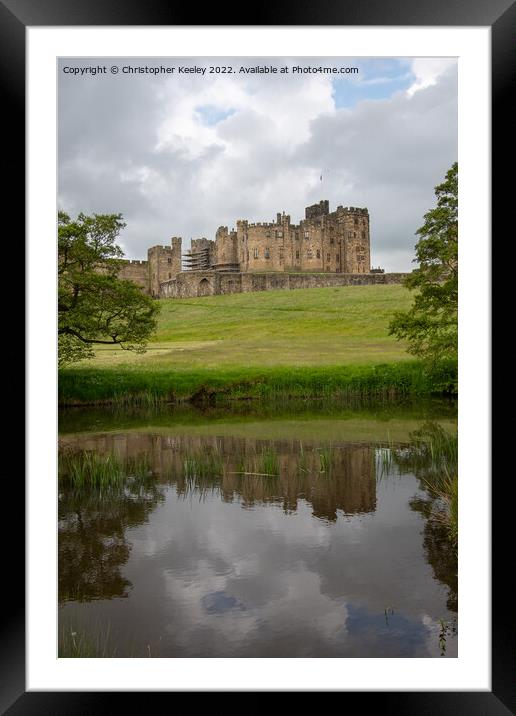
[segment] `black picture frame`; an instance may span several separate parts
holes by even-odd
[[[0,0],[0,80],[4,102],[4,170],[8,176],[6,206],[14,220],[10,241],[21,235],[25,213],[25,29],[37,26],[76,26],[233,25],[456,26],[482,26],[491,28],[492,46],[492,159],[493,181],[492,199],[493,237],[502,231],[497,224],[503,222],[504,212],[512,206],[512,181],[503,179],[501,169],[509,164],[514,153],[511,134],[516,125],[515,110],[511,107],[516,65],[516,4],[511,0],[446,0],[420,0],[417,4],[408,0],[355,2],[322,0],[312,3],[297,3],[293,0],[252,6],[250,17],[236,21],[230,5],[213,4],[202,8],[202,23],[198,23],[199,10],[190,4],[174,4],[162,0],[43,0]],[[380,704],[383,712],[402,714],[499,714],[516,713],[516,673],[514,653],[514,612],[512,591],[504,585],[508,562],[502,524],[510,524],[509,510],[512,505],[503,486],[493,486],[492,497],[493,511],[492,558],[493,580],[492,607],[492,690],[488,692],[354,692],[346,694],[346,698],[357,695],[368,698],[367,705]],[[22,714],[67,714],[111,711],[121,693],[25,692],[25,634],[24,515],[25,495],[17,465],[18,484],[10,487],[9,506],[16,522],[5,553],[4,574],[9,574],[8,606],[2,613],[0,712],[15,716]],[[132,708],[147,704],[150,693],[130,693]]]

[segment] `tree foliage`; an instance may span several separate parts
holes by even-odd
[[[159,308],[157,304],[132,282],[118,278],[123,251],[116,243],[119,233],[125,226],[121,214],[87,216],[81,213],[75,221],[63,212],[58,213],[58,324],[59,364],[64,365],[86,358],[93,357],[93,344],[116,344],[124,349],[143,352],[150,336],[156,327],[156,318]]]
[[[424,215],[425,224],[416,232],[420,237],[415,247],[416,257],[414,261],[420,266],[405,278],[405,285],[416,292],[413,304],[408,312],[396,312],[389,326],[390,334],[407,341],[409,352],[433,363],[446,358],[456,359],[458,347],[458,164],[454,163],[447,173],[444,182],[435,187],[437,206]]]

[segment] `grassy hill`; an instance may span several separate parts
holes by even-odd
[[[421,371],[398,341],[388,335],[388,324],[394,311],[408,308],[412,301],[411,293],[399,285],[378,285],[310,289],[227,295],[178,300],[170,299],[162,300],[158,328],[145,354],[140,355],[113,347],[98,347],[95,358],[60,372],[60,397],[64,402],[102,400],[149,392],[155,397],[187,397],[202,389],[219,391],[229,389],[235,395],[255,394],[266,390],[293,391],[298,395],[301,384],[312,385],[311,391],[334,392],[337,386],[349,385],[358,377],[377,373],[380,365],[382,375],[398,376]]]
[[[356,286],[226,295],[180,300],[162,299],[158,330],[145,354],[139,355],[113,347],[105,346],[97,348],[95,361],[84,364],[102,366],[125,365],[152,367],[205,367],[216,368],[232,366],[299,366],[400,361],[408,358],[403,346],[386,333],[392,311],[408,308],[412,300],[409,292],[400,285]]]

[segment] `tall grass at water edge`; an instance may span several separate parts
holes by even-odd
[[[427,423],[411,434],[411,443],[407,445],[398,445],[390,444],[379,451],[379,467],[378,474],[381,480],[382,474],[397,470],[401,474],[408,472],[414,473],[434,501],[431,518],[445,526],[450,540],[456,549],[458,542],[458,435],[448,433],[435,423]]]
[[[178,370],[141,367],[127,368],[69,368],[59,372],[59,405],[109,404],[122,409],[133,407],[155,407],[168,403],[193,402],[212,402],[222,400],[252,399],[270,402],[292,398],[336,400],[363,398],[389,399],[411,395],[457,394],[457,368],[453,361],[429,368],[419,361],[404,360],[398,363],[299,367],[280,366],[265,368],[235,368]]]
[[[88,450],[61,453],[59,461],[60,477],[66,480],[75,488],[91,487],[96,488],[119,488],[128,481],[143,481],[152,474],[147,457],[144,455],[124,461],[114,453],[104,455]]]

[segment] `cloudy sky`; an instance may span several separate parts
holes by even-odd
[[[58,74],[59,106],[59,207],[69,213],[122,213],[127,224],[119,242],[129,258],[146,258],[148,246],[167,243],[172,235],[182,236],[184,250],[192,237],[213,238],[218,225],[235,226],[236,220],[271,221],[282,210],[297,224],[304,215],[304,206],[329,198],[331,211],[338,205],[368,207],[370,215],[372,264],[393,272],[411,270],[417,231],[424,213],[435,204],[434,188],[457,157],[457,60],[442,58],[301,58],[181,58],[105,58],[59,60]],[[328,67],[357,67],[358,74],[292,73],[294,66],[305,68]],[[179,67],[208,68],[213,65],[232,67],[232,74],[180,73]],[[174,72],[128,74],[123,67],[174,68]],[[263,65],[278,67],[277,74],[247,74],[238,70]],[[106,67],[106,72],[91,74],[86,68]],[[281,75],[279,69],[286,66],[290,72]]]

